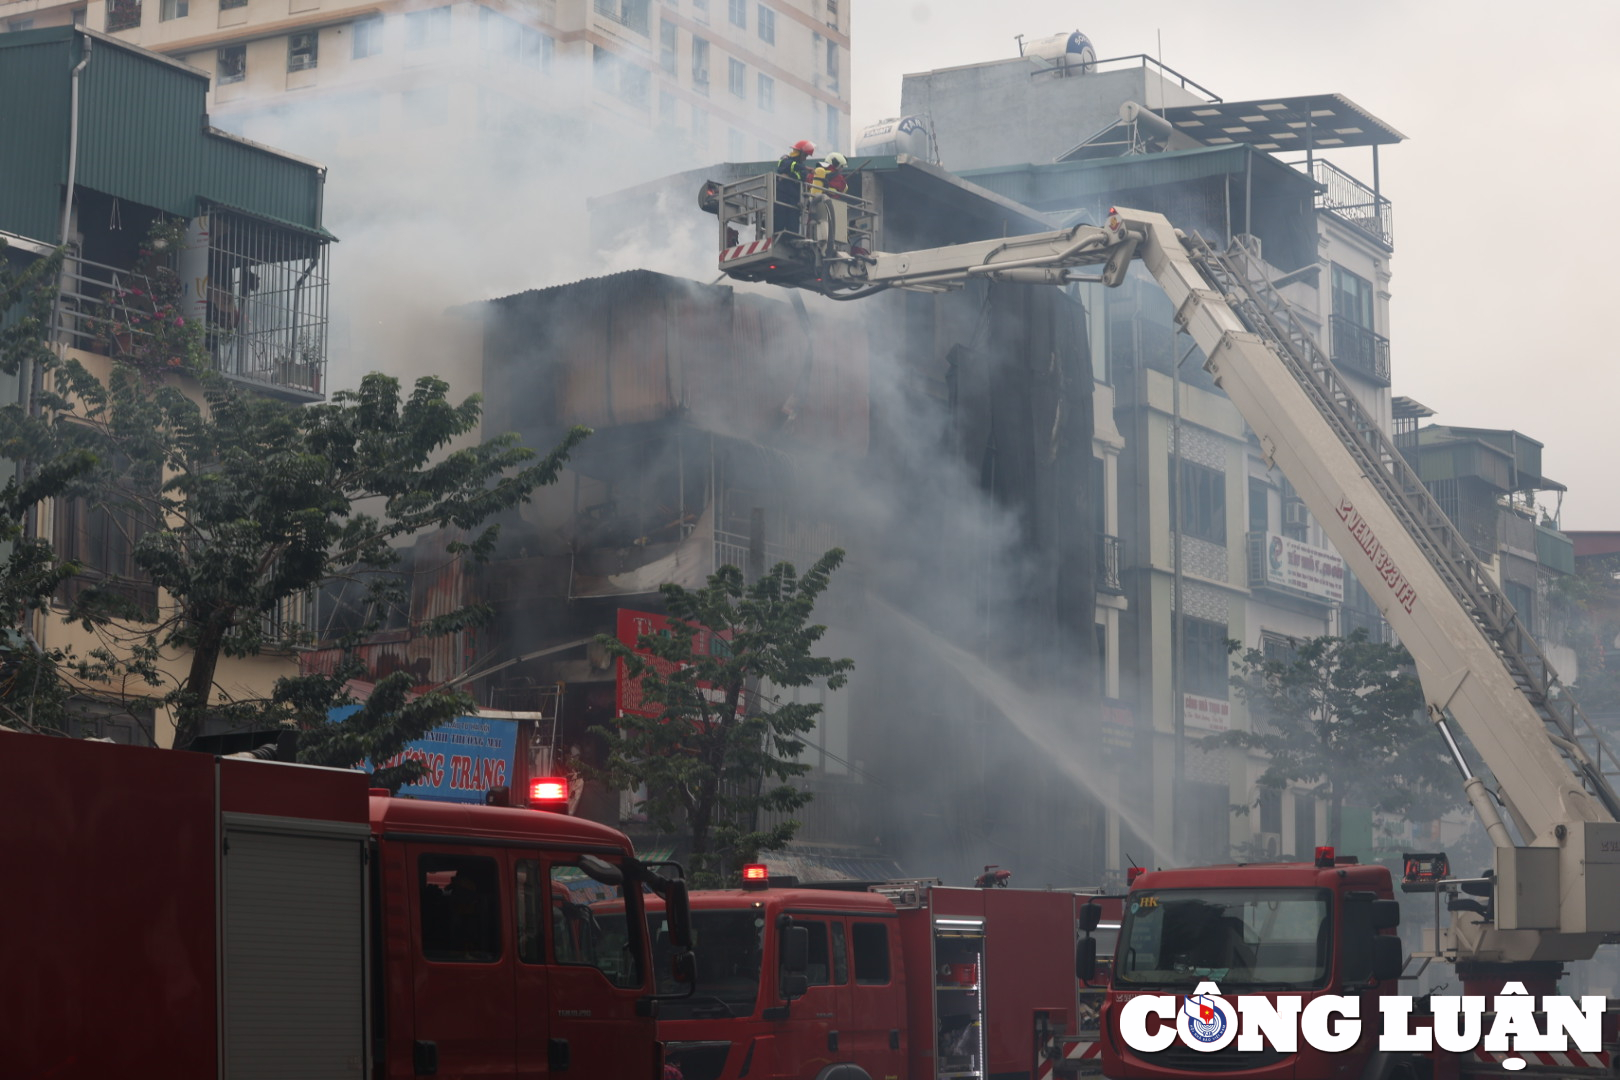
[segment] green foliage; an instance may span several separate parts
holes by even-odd
[[[174,256],[184,242],[186,227],[184,220],[160,217],[154,221],[138,252],[138,259],[124,283],[106,293],[98,315],[103,347],[108,355],[117,357],[152,376],[176,369],[203,370],[207,361],[202,320],[185,318],[180,306],[184,291],[183,282],[173,266]]]
[[[1555,578],[1550,592],[1554,624],[1562,627],[1561,641],[1575,651],[1579,680],[1570,687],[1585,713],[1611,736],[1620,736],[1616,718],[1620,716],[1620,659],[1615,656],[1614,642],[1620,639],[1620,554],[1587,557],[1577,561],[1576,573]]]
[[[405,395],[396,379],[375,372],[323,404],[300,407],[239,389],[193,363],[203,355],[199,327],[174,323],[170,310],[179,279],[156,274],[163,255],[181,241],[177,223],[157,226],[141,256],[162,288],[118,298],[118,311],[146,311],[164,353],[160,372],[137,356],[117,357],[105,383],[46,344],[61,254],[16,271],[0,267],[0,366],[36,379],[32,408],[0,405],[0,457],[21,463],[20,473],[0,493],[0,538],[13,540],[0,597],[7,613],[44,609],[57,585],[82,569],[58,559],[47,543],[28,536],[23,521],[46,497],[82,496],[139,535],[132,558],[140,575],[172,601],[162,613],[136,611],[126,598],[128,583],[112,578],[82,591],[70,616],[100,631],[109,648],[91,657],[47,656],[36,674],[106,676],[114,666],[155,684],[161,652],[189,649],[190,669],[165,698],[177,715],[176,747],[189,746],[208,712],[262,709],[261,722],[325,723],[313,709],[314,686],[287,687],[266,703],[216,703],[214,678],[221,656],[246,657],[287,641],[265,638],[266,617],[325,582],[350,575],[368,578],[375,611],[401,600],[395,543],[429,529],[452,529],[467,537],[449,546],[453,557],[483,559],[493,550],[498,531],[489,518],[526,502],[537,486],[550,483],[588,430],[576,427],[551,453],[539,455],[508,435],[460,446],[481,421],[479,397],[452,403],[444,379],[424,377]],[[381,761],[442,709],[470,710],[458,694],[407,702],[390,686],[347,735],[317,734],[313,744],[340,758],[368,739],[366,753]],[[428,631],[476,625],[486,612],[475,608],[440,617]],[[183,346],[187,381],[166,377],[168,349]]]
[[[1225,732],[1202,741],[1202,748],[1235,747],[1261,752],[1268,764],[1258,783],[1278,790],[1291,783],[1311,785],[1330,801],[1329,843],[1339,844],[1343,805],[1347,803],[1417,820],[1431,820],[1463,803],[1443,740],[1421,716],[1426,702],[1404,647],[1370,642],[1364,629],[1345,637],[1322,636],[1301,642],[1292,660],[1267,659],[1260,650],[1250,649],[1241,655],[1230,683],[1249,708],[1253,730]]]
[[[646,786],[645,812],[663,831],[685,830],[691,840],[692,880],[700,887],[721,884],[761,851],[778,849],[792,838],[799,824],[790,820],[764,830],[755,826],[760,812],[789,813],[805,805],[812,796],[786,783],[809,770],[796,760],[822,706],[772,699],[767,693],[819,684],[835,690],[844,686],[854,661],[814,655],[826,628],[810,622],[816,604],[845,555],[833,548],[800,577],[790,563],[779,564],[750,586],[736,566],[722,566],[699,591],[668,584],[661,588],[671,629],[667,635],[643,635],[637,644],[649,657],[608,636],[597,639],[641,684],[644,700],[661,708],[655,717],[628,715],[598,729],[608,743],[608,762],[596,774],[617,791]]]

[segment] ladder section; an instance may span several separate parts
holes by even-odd
[[[1315,335],[1295,317],[1290,304],[1270,282],[1260,261],[1239,243],[1219,254],[1195,232],[1184,240],[1189,256],[1210,287],[1219,292],[1248,330],[1262,338],[1285,364],[1386,501],[1492,647],[1544,725],[1547,736],[1585,788],[1620,821],[1620,799],[1610,778],[1620,782],[1620,757],[1610,740],[1595,728],[1566,689],[1496,583],[1398,449],[1350,391],[1318,344]]]

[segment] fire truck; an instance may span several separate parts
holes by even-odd
[[[1588,722],[1492,576],[1293,311],[1244,237],[1222,252],[1156,213],[1112,207],[1101,224],[903,253],[881,252],[882,223],[877,202],[779,188],[792,179],[768,176],[702,186],[699,205],[719,217],[719,269],[735,279],[779,284],[849,300],[893,288],[942,292],[978,280],[1060,285],[1080,279],[1117,287],[1139,258],[1171,302],[1176,324],[1202,350],[1205,368],[1246,419],[1268,464],[1281,470],[1411,653],[1434,724],[1448,748],[1468,798],[1494,845],[1494,867],[1475,878],[1454,877],[1442,856],[1409,858],[1402,887],[1434,892],[1437,918],[1416,958],[1453,963],[1465,994],[1486,995],[1519,983],[1532,995],[1552,994],[1564,963],[1589,958],[1602,942],[1620,939],[1620,801],[1610,781],[1620,757],[1610,739]],[[1377,1053],[1369,1042],[1320,1062],[1301,1055],[1238,1051],[1138,1054],[1123,1045],[1116,1026],[1123,1003],[1142,992],[1187,994],[1218,973],[1223,992],[1394,995],[1406,965],[1395,930],[1400,914],[1387,868],[1352,866],[1322,848],[1311,863],[1144,872],[1130,886],[1103,1021],[1102,1058],[1107,1076],[1162,1080],[1217,1071],[1240,1077],[1438,1077],[1522,1068],[1562,1075],[1609,1074],[1609,1055],[1530,1055],[1512,1062],[1482,1049],[1470,1055]],[[1494,788],[1475,771],[1451,729],[1458,725],[1494,779]]]
[[[527,808],[429,802],[370,790],[363,773],[0,731],[0,818],[6,822],[7,880],[0,906],[6,979],[0,987],[0,1074],[58,1080],[115,1077],[213,1078],[618,1077],[658,1080],[663,1068],[654,1017],[657,1001],[644,918],[611,940],[589,923],[590,905],[610,896],[639,912],[645,886],[654,890],[680,962],[689,929],[684,885],[639,862],[624,834],[591,822]]]
[[[770,880],[763,865],[750,865],[739,888],[690,893],[697,990],[691,997],[661,1005],[658,1024],[668,1060],[683,1080],[818,1078],[824,1080],[1028,1077],[1080,1037],[1081,989],[1076,977],[1078,922],[1089,895],[1001,887],[949,887],[932,878],[880,883],[838,882],[801,885],[791,878]],[[624,918],[619,904],[604,904],[596,916],[613,935]],[[647,904],[657,953],[661,941],[663,917],[656,898]]]

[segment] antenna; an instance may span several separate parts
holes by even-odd
[[[1018,44],[1020,57],[1024,56],[1024,41],[1025,35],[1022,33],[1015,35],[1015,40]]]

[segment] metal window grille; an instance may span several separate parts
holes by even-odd
[[[207,340],[219,371],[228,377],[288,392],[297,397],[319,397],[324,384],[328,314],[328,245],[323,239],[246,216],[216,209],[210,213],[207,290]]]

